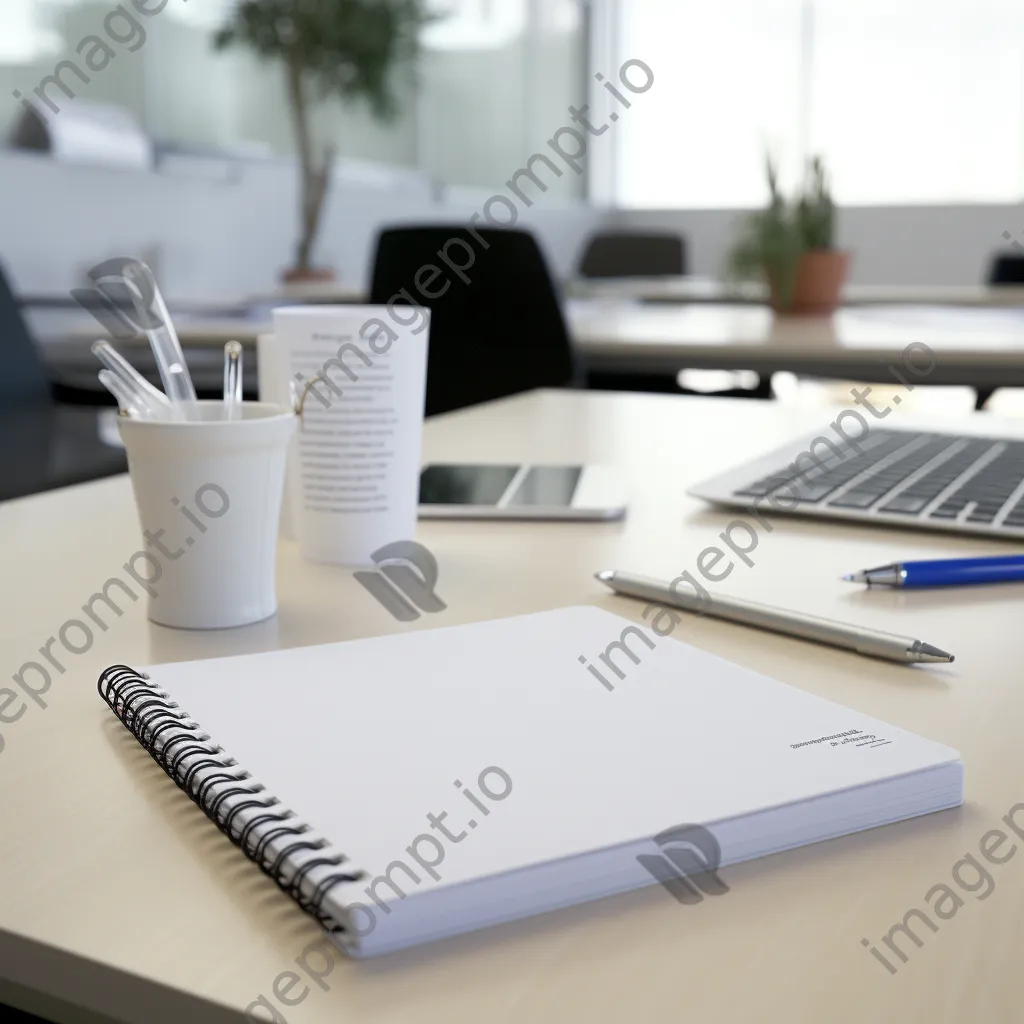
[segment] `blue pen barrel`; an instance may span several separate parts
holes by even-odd
[[[905,572],[904,588],[915,588],[975,585],[1008,582],[1024,581],[1024,556],[1005,556],[973,559],[958,559],[901,563]]]

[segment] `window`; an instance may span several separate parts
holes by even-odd
[[[617,134],[612,198],[623,205],[637,207],[732,208],[758,205],[764,200],[763,155],[767,145],[781,158],[787,182],[792,185],[807,156],[821,152],[832,174],[837,200],[845,204],[1017,202],[1024,191],[1024,2],[1008,0],[617,0],[619,63],[634,56],[645,60],[656,73],[655,86],[622,122]]]
[[[503,184],[530,155],[544,148],[552,133],[568,121],[568,109],[586,93],[586,51],[581,6],[576,0],[444,0],[439,6],[448,16],[427,31],[421,77],[419,141],[421,167],[438,180],[455,185],[485,188]],[[571,175],[551,184],[551,195],[565,198],[581,191],[582,182]]]
[[[79,100],[115,104],[129,110],[149,136],[163,147],[251,156],[292,154],[294,142],[282,70],[241,49],[215,52],[211,36],[229,16],[237,0],[175,0],[143,17],[129,2],[118,7],[117,0],[0,0],[0,95],[0,134],[24,113],[18,93],[30,99],[42,80],[51,78],[46,88],[58,108]],[[568,107],[580,103],[586,91],[586,44],[582,0],[434,0],[442,19],[426,27],[418,76],[403,68],[396,86],[402,110],[394,121],[381,124],[362,104],[344,105],[334,98],[317,105],[313,128],[319,142],[333,142],[340,157],[419,169],[440,183],[492,189],[500,185],[568,119]],[[113,11],[123,9],[114,30],[129,42],[111,44],[115,54],[101,72],[89,72],[78,46],[99,32]],[[567,178],[552,185],[552,196],[578,196],[583,182]],[[71,62],[60,73],[68,89],[52,79],[58,63]]]
[[[838,195],[849,203],[1016,202],[1024,192],[1024,3],[1017,0],[820,0],[814,4],[813,71],[811,81],[808,131],[810,147],[827,155]]]
[[[36,23],[33,8],[34,0],[5,0],[4,9],[0,16],[0,65],[15,67],[33,62],[37,59],[59,51],[60,42],[55,33],[40,30]]]
[[[629,0],[621,6],[621,49],[614,63],[615,68],[631,58],[645,61],[655,74],[654,86],[616,123],[616,182],[614,199],[622,205],[655,207],[694,206],[722,207],[757,203],[763,192],[763,153],[766,143],[792,157],[800,143],[800,1],[794,0]]]
[[[525,0],[439,0],[434,6],[441,18],[427,29],[424,35],[424,44],[430,49],[441,51],[477,50],[500,49],[516,41],[526,29],[527,9]]]

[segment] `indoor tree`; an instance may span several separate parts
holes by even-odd
[[[288,276],[293,279],[317,276],[311,262],[329,185],[335,151],[330,143],[318,152],[311,125],[315,101],[333,96],[345,100],[365,102],[375,117],[385,122],[396,115],[399,105],[394,86],[396,67],[417,55],[420,29],[431,17],[429,0],[242,0],[233,9],[229,21],[215,34],[215,45],[219,49],[241,44],[261,57],[282,64],[301,173],[301,229],[294,265]]]

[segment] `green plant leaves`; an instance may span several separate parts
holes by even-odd
[[[279,60],[300,67],[320,95],[365,100],[376,117],[390,120],[397,112],[397,102],[392,83],[392,72],[398,64],[416,55],[420,28],[433,19],[427,0],[243,0],[233,11],[229,22],[216,33],[213,43],[218,50],[242,44],[263,58]]]
[[[804,252],[835,248],[835,208],[823,162],[820,156],[815,156],[808,164],[802,193],[792,202],[787,201],[779,187],[778,163],[769,152],[764,160],[770,199],[767,208],[746,217],[728,259],[728,275],[735,280],[765,280],[770,286],[778,303],[784,308],[792,304],[799,264]]]

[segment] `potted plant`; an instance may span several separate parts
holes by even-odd
[[[778,313],[828,315],[840,305],[842,289],[848,275],[850,255],[835,247],[835,209],[821,157],[814,157],[808,164],[806,182],[800,195],[793,203],[786,200],[779,187],[778,168],[772,157],[767,156],[766,167],[770,198],[767,208],[750,215],[745,222],[742,234],[730,254],[729,263],[730,276],[739,280],[761,280],[768,284],[772,308]]]
[[[315,100],[332,97],[366,102],[375,116],[384,122],[393,118],[398,108],[393,81],[398,64],[412,59],[418,51],[420,27],[430,19],[428,0],[242,0],[232,10],[229,21],[215,35],[214,46],[219,49],[242,44],[261,57],[282,64],[300,166],[301,227],[294,265],[283,276],[289,282],[333,279],[332,271],[315,268],[312,261],[336,153],[329,143],[317,154],[311,123]]]

